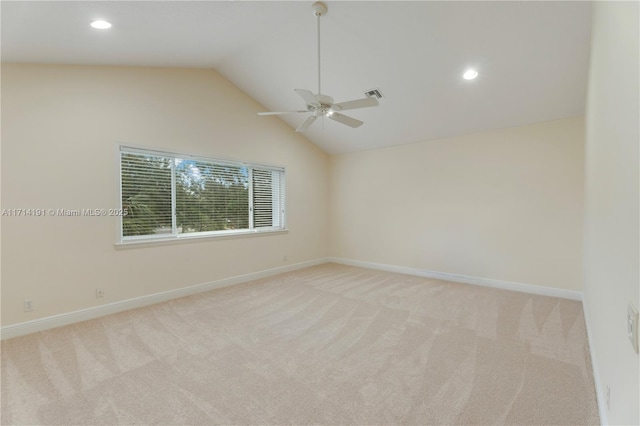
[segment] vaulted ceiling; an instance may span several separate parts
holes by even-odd
[[[364,97],[364,92],[377,87],[384,94],[379,107],[348,111],[349,115],[366,123],[354,129],[329,120],[317,121],[304,135],[329,153],[348,152],[575,116],[584,114],[590,35],[590,3],[573,1],[537,2],[511,2],[327,1],[328,13],[322,18],[322,91],[339,102]],[[3,62],[188,67],[214,68],[269,110],[304,110],[304,103],[293,89],[300,88],[317,92],[316,20],[310,2],[181,1],[163,2],[149,1],[1,2],[1,53]],[[306,114],[259,118],[286,121],[294,129],[304,120]],[[106,19],[114,25],[110,30],[95,30],[88,25],[94,19]],[[461,78],[466,68],[477,68],[478,78],[468,81]]]

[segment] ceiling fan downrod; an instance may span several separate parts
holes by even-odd
[[[318,95],[322,94],[321,93],[321,77],[320,73],[321,69],[321,39],[320,22],[320,18],[327,13],[328,9],[324,3],[320,2],[315,2],[312,7],[314,14],[317,18],[317,40],[318,62]]]

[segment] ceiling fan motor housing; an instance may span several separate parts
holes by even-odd
[[[316,103],[311,104],[307,104],[307,110],[322,114],[327,114],[333,110],[337,110],[341,109],[333,104],[334,101],[332,97],[325,95],[319,94],[321,95],[314,95],[317,101]]]

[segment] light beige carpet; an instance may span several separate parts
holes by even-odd
[[[327,264],[2,342],[2,424],[328,424],[388,425],[401,424],[529,424],[582,425],[599,423],[581,303],[332,264]]]

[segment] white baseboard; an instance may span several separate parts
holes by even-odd
[[[603,388],[599,373],[598,364],[596,361],[596,355],[592,341],[593,341],[593,336],[590,330],[590,320],[587,307],[585,302],[583,299],[583,310],[587,336],[588,345],[589,349],[596,396],[597,403],[600,420],[600,425],[608,425],[608,411],[606,405],[606,399],[603,393]]]
[[[146,306],[198,293],[242,283],[304,268],[329,262],[326,258],[312,260],[242,275],[191,286],[120,301],[89,308],[42,318],[11,325],[0,327],[0,339],[7,339],[79,322],[96,318],[132,309]]]
[[[398,273],[423,277],[476,285],[514,291],[581,301],[582,299],[582,292],[533,285],[478,277],[418,269],[414,268],[390,265],[335,257],[329,257],[328,261],[341,264]]]

